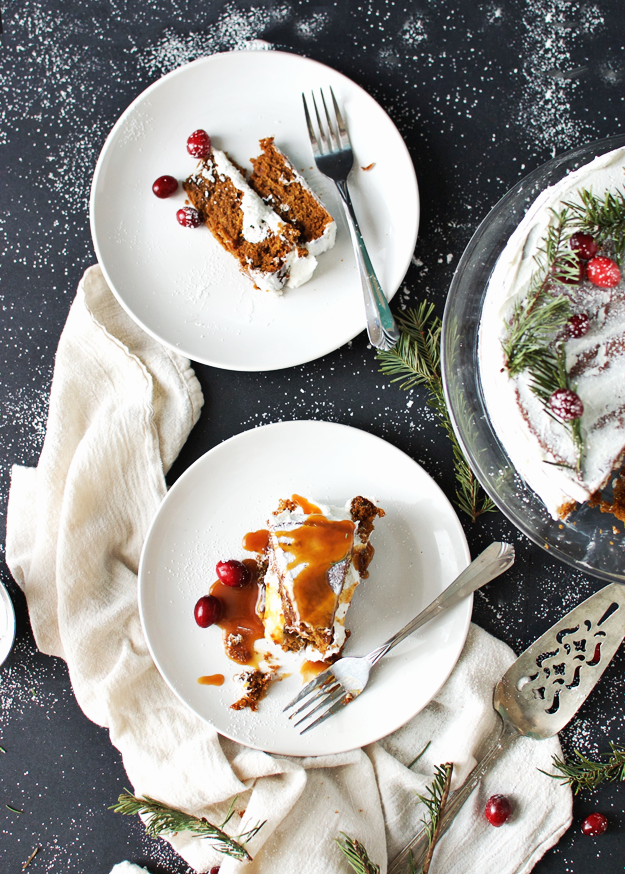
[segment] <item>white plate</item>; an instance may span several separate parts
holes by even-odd
[[[111,288],[126,311],[154,337],[192,359],[226,369],[252,371],[271,370],[308,362],[341,346],[365,328],[361,287],[350,239],[333,184],[315,170],[305,125],[301,92],[331,85],[345,113],[355,153],[355,168],[350,179],[350,189],[372,261],[387,296],[392,298],[406,274],[416,241],[419,213],[417,181],[408,151],[393,122],[372,97],[342,74],[302,56],[272,51],[242,51],[208,56],[178,69],[154,83],[135,100],[116,123],[103,148],[95,170],[90,201],[91,230],[97,258]],[[299,167],[337,220],[338,236],[335,248],[322,256],[312,280],[298,289],[289,289],[282,298],[258,290],[239,273],[236,261],[222,250],[205,227],[193,230],[180,227],[174,214],[186,201],[182,188],[170,199],[158,200],[150,189],[155,178],[166,173],[183,180],[197,165],[186,151],[186,137],[201,127],[242,166],[250,168],[249,159],[259,154],[258,139],[271,136]]]
[[[199,629],[193,617],[194,605],[216,579],[215,566],[220,559],[245,557],[240,541],[246,532],[262,528],[280,498],[297,493],[339,506],[358,493],[375,497],[387,515],[377,521],[372,541],[376,549],[369,578],[359,586],[348,615],[349,638],[344,654],[362,655],[392,635],[439,594],[469,563],[469,552],[459,519],[440,489],[418,464],[393,446],[365,432],[342,425],[315,421],[296,421],[270,425],[242,433],[217,446],[193,464],[173,486],[156,515],[144,545],[139,572],[139,609],[148,644],[159,671],[181,700],[224,735],[243,744],[274,753],[292,755],[332,754],[369,744],[397,729],[428,704],[450,674],[464,645],[471,615],[472,597],[448,611],[401,644],[377,667],[364,694],[325,724],[301,737],[281,710],[302,686],[299,672],[271,686],[257,713],[229,709],[241,694],[232,677],[242,669],[225,656],[220,628]],[[222,687],[199,685],[198,676],[221,673],[227,679]]]
[[[0,582],[0,666],[3,664],[11,651],[15,639],[16,627],[15,613],[11,599],[3,583]]]

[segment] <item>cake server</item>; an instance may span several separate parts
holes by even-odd
[[[294,725],[298,725],[322,710],[321,715],[301,731],[301,735],[319,725],[363,692],[367,684],[371,668],[393,649],[396,645],[445,609],[453,606],[509,568],[514,563],[514,547],[505,543],[493,543],[476,558],[440,595],[402,629],[366,656],[341,658],[304,687],[298,695],[285,707],[285,711],[303,702],[290,718],[307,711]]]
[[[440,834],[445,830],[483,777],[514,739],[523,736],[539,740],[554,736],[568,724],[597,683],[625,637],[625,586],[614,583],[600,590],[568,613],[517,658],[494,688],[493,706],[498,715],[497,724],[485,744],[486,754],[473,770],[461,788],[451,796],[440,820]],[[388,874],[418,870],[428,848],[428,836],[423,828],[404,848],[388,868]]]
[[[363,289],[367,331],[371,344],[380,350],[390,350],[397,344],[400,335],[367,251],[348,190],[347,180],[353,166],[354,158],[348,131],[340,111],[332,88],[330,88],[335,120],[333,125],[322,90],[320,93],[328,129],[326,134],[314,95],[312,99],[319,132],[318,139],[313,126],[304,94],[302,96],[307,126],[315,163],[319,171],[334,182],[340,195],[346,218],[349,226]]]

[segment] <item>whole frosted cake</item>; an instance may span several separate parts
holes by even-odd
[[[600,156],[547,189],[537,198],[508,242],[493,271],[486,294],[479,333],[479,368],[485,401],[493,426],[516,470],[542,500],[553,517],[563,519],[586,501],[625,520],[625,489],[619,475],[625,454],[625,287],[620,270],[625,250],[625,148]]]

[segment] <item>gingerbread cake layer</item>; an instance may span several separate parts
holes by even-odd
[[[191,203],[198,211],[201,218],[221,245],[238,260],[241,270],[248,275],[259,289],[281,293],[285,286],[297,287],[311,278],[317,262],[300,240],[300,231],[293,225],[284,221],[247,183],[242,173],[224,152],[213,148],[207,158],[201,161],[196,172],[182,184]]]
[[[296,227],[300,233],[300,240],[313,256],[321,254],[334,246],[336,237],[336,223],[330,214],[286,155],[275,146],[273,136],[259,140],[262,152],[257,158],[250,159],[254,169],[249,181],[251,186],[265,201],[269,203],[282,218]]]

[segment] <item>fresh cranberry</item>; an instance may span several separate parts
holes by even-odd
[[[484,813],[490,824],[496,827],[503,825],[509,818],[512,811],[512,807],[510,802],[505,795],[497,794],[490,797],[486,804]]]
[[[153,184],[152,188],[153,192],[157,197],[162,199],[170,197],[178,189],[178,180],[169,175],[162,175]]]
[[[569,243],[570,248],[578,254],[580,258],[587,260],[592,259],[596,254],[598,247],[593,237],[589,234],[581,232],[576,232],[571,237]]]
[[[554,391],[550,398],[549,404],[554,413],[563,421],[570,421],[579,418],[583,414],[584,408],[582,401],[576,393],[569,389],[562,388]]]
[[[590,325],[590,320],[588,314],[584,313],[580,313],[572,315],[567,324],[567,338],[579,338],[583,336],[588,332]]]
[[[596,836],[604,833],[608,827],[608,820],[602,813],[591,813],[584,821],[582,825],[583,834],[590,836]]]
[[[195,228],[199,227],[201,223],[199,212],[193,207],[186,206],[177,211],[176,216],[179,223],[184,227]]]
[[[569,285],[576,285],[581,283],[584,278],[585,270],[583,261],[578,257],[569,262],[571,270],[564,273],[558,272],[557,268],[554,264],[553,271],[554,277],[558,282]]]
[[[244,564],[237,560],[219,561],[216,566],[216,571],[220,581],[225,585],[231,587],[241,587],[247,584],[251,578],[251,574],[249,568]]]
[[[210,874],[219,874],[220,868],[220,866],[215,866],[210,869]]]
[[[196,623],[201,627],[205,628],[219,621],[221,614],[221,603],[217,598],[211,595],[205,595],[200,598],[195,605],[194,614]]]
[[[604,288],[611,288],[616,286],[619,282],[621,278],[621,271],[617,263],[608,257],[598,256],[593,258],[588,262],[587,269],[587,274],[588,278],[594,285]]]
[[[195,158],[201,159],[205,158],[209,155],[211,147],[211,139],[207,132],[201,129],[198,129],[189,136],[187,142],[187,150],[190,155]]]

